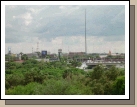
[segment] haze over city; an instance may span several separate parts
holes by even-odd
[[[87,53],[98,53],[109,52],[110,49],[112,52],[125,53],[125,6],[119,5],[93,5],[88,6],[80,5],[53,5],[55,6],[49,5],[38,5],[34,6],[26,5],[7,5],[5,8],[5,52],[8,53],[8,47],[10,47],[12,52],[15,53],[23,52],[24,53],[32,53],[32,47],[35,52],[37,46],[37,42],[39,42],[39,51],[44,50],[50,51],[52,53],[56,53],[60,47],[64,53],[69,51],[74,52],[85,52],[85,8],[86,10],[86,24],[87,46]]]

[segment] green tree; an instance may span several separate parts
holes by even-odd
[[[114,83],[113,88],[113,94],[116,95],[125,95],[125,76],[121,76],[117,77],[117,78]]]
[[[103,86],[101,83],[97,83],[93,85],[95,86],[92,88],[92,93],[93,91],[94,95],[104,95],[104,91]]]
[[[81,66],[82,63],[75,60],[74,59],[71,63],[71,64],[73,67],[77,67]]]
[[[6,81],[4,82],[6,82],[5,86],[7,89],[14,86],[20,85],[24,85],[24,76],[23,75],[18,73],[19,74],[16,73],[12,74],[6,75]]]
[[[97,65],[97,66],[93,68],[93,73],[92,71],[91,78],[94,79],[100,79],[102,76],[104,72],[104,66],[102,65]]]
[[[20,53],[21,57],[23,54],[21,51]]]
[[[113,95],[113,81],[107,81],[106,83],[102,84],[104,86],[103,90],[104,88],[104,95]]]
[[[42,83],[45,78],[46,80],[46,75],[45,75],[42,73],[41,73],[39,69],[31,69],[30,71],[25,73],[24,78],[25,76],[25,84],[27,84],[31,82],[35,82]]]
[[[74,72],[70,69],[66,69],[63,74],[63,78],[66,79],[64,78],[71,79],[72,79],[72,72]]]
[[[22,60],[28,60],[28,56],[25,54],[24,54],[21,56]]]
[[[30,57],[33,59],[34,59],[38,58],[35,56]]]
[[[105,74],[109,80],[115,80],[119,74],[119,69],[114,66],[112,66],[109,70],[105,72]]]
[[[25,86],[19,85],[11,89],[6,90],[6,93],[4,94],[9,95],[44,95],[44,92],[43,92],[45,88],[45,87],[40,84],[36,82],[32,82],[30,83]]]
[[[45,86],[44,92],[45,90],[44,95],[65,95],[66,90],[69,86],[69,82],[63,79],[57,80],[53,79],[49,79],[51,80],[44,81],[43,85]]]

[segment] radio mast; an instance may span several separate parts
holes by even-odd
[[[39,46],[39,42],[37,42],[37,51],[38,53]]]
[[[85,54],[87,54],[87,49],[86,36],[86,8],[85,10]]]

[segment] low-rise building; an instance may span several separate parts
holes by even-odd
[[[48,54],[49,58],[57,58],[57,55],[55,54],[49,54],[49,56]]]
[[[49,59],[43,58],[45,59],[34,59],[36,60],[40,62],[40,61],[49,62]]]
[[[71,58],[72,58],[77,55],[80,56],[86,55],[85,54],[85,52],[69,52],[68,56]]]
[[[29,58],[35,57],[38,58],[38,54],[36,53],[26,53],[26,54],[28,57]]]

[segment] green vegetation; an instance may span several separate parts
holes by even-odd
[[[28,60],[28,56],[25,54],[24,53],[21,57],[22,60]]]
[[[82,64],[76,61],[71,61],[70,64],[67,64],[67,60],[63,59],[59,62],[60,61],[50,62],[42,62],[44,61],[39,62],[33,59],[27,59],[29,60],[24,60],[26,61],[22,63],[10,62],[6,62],[5,64],[6,68],[5,73],[5,85],[6,89],[5,92],[6,95],[124,95],[125,93],[125,70],[123,69],[119,69],[114,66],[113,65],[110,69],[106,69],[101,65],[99,65],[93,68],[93,70],[86,72],[83,70],[76,68],[76,67],[81,65]]]
[[[115,55],[117,56],[111,55],[109,55],[105,58],[117,59],[124,59],[125,57],[126,56]]]
[[[10,61],[8,60],[12,61],[16,61],[14,60],[18,59],[14,56],[9,55],[5,55],[5,61]]]

